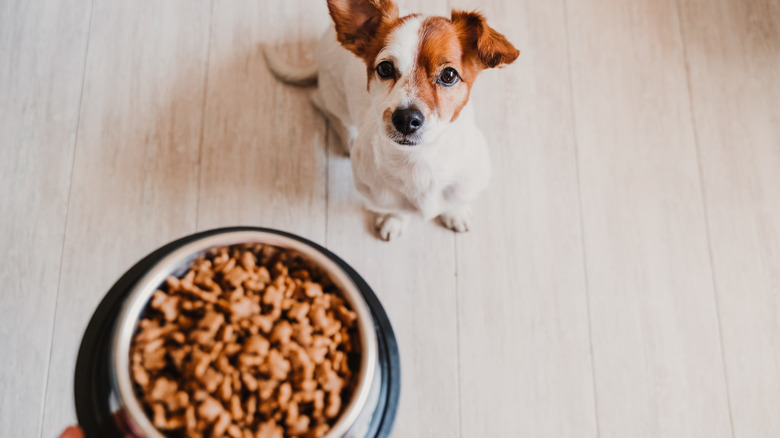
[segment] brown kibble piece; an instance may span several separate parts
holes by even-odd
[[[227,431],[227,435],[231,437],[232,438],[241,438],[244,436],[241,429],[238,425],[234,424],[232,424],[228,427]]]
[[[247,272],[241,267],[236,267],[225,274],[225,280],[231,285],[235,288],[239,287],[248,277]]]
[[[332,368],[332,363],[328,360],[327,360],[317,366],[315,372],[316,379],[321,387],[325,390],[339,392],[343,387],[343,381]]]
[[[290,341],[293,331],[291,324],[285,320],[281,320],[274,328],[271,337],[271,342],[277,343],[282,346],[286,346]]]
[[[289,382],[286,382],[279,386],[278,393],[278,402],[281,409],[285,409],[289,403],[292,395],[292,388]]]
[[[159,311],[163,314],[166,321],[174,321],[178,315],[179,297],[171,296],[160,290],[154,292],[150,305],[153,308]]]
[[[166,361],[165,359],[166,353],[161,345],[158,349],[145,352],[143,356],[143,365],[147,370],[151,371],[155,371],[163,369],[166,365]]]
[[[256,315],[251,318],[251,322],[262,332],[267,334],[271,332],[273,328],[274,318],[269,315]]]
[[[211,393],[215,393],[225,377],[210,366],[203,375],[200,380],[202,387],[206,389],[207,392]]]
[[[304,348],[294,342],[290,344],[290,361],[294,370],[301,374],[302,378],[308,380],[313,379],[315,364]]]
[[[211,363],[211,358],[209,354],[204,352],[197,347],[193,349],[191,356],[192,357],[193,373],[196,378],[201,378],[205,373]]]
[[[214,421],[223,411],[222,405],[215,398],[208,397],[202,402],[198,408],[197,413],[199,417],[205,420],[210,423]]]
[[[249,318],[255,315],[259,315],[261,310],[259,303],[248,297],[243,297],[230,305],[231,321],[236,322]]]
[[[287,314],[289,318],[293,319],[299,322],[303,322],[307,315],[310,307],[308,303],[304,302],[296,302],[292,304]]]
[[[276,309],[281,307],[281,304],[284,297],[283,292],[276,285],[271,285],[266,288],[265,294],[263,296],[263,304],[270,306]]]
[[[251,272],[255,269],[257,260],[255,255],[250,251],[244,251],[241,255],[240,261],[242,266],[247,272]]]
[[[258,381],[252,374],[248,373],[242,373],[241,378],[247,390],[251,391],[255,391],[257,389],[258,385]]]
[[[253,335],[245,340],[243,348],[243,352],[248,354],[257,355],[263,357],[267,355],[270,347],[270,343],[264,336],[260,335]]]
[[[270,378],[277,380],[285,380],[290,370],[290,362],[275,348],[270,350],[265,367],[265,371],[269,374]]]
[[[172,397],[168,398],[167,403],[167,407],[170,412],[180,411],[178,410],[185,409],[189,404],[189,394],[184,391],[179,391]]]
[[[260,398],[261,402],[263,402],[271,399],[273,394],[275,390],[278,385],[278,382],[274,380],[264,380],[259,381],[258,386],[259,391],[258,394]]]
[[[310,433],[307,437],[316,438],[322,438],[326,435],[330,428],[331,427],[327,424],[320,424],[312,431]]]
[[[241,405],[241,401],[238,394],[234,394],[230,400],[230,409],[233,420],[237,421],[243,418],[244,413]]]
[[[287,427],[287,433],[294,436],[304,434],[308,429],[310,421],[309,417],[305,415],[299,415],[294,422],[290,423],[286,423]]]
[[[194,405],[189,405],[185,411],[185,423],[188,430],[192,430],[196,428],[197,424],[196,411]]]
[[[184,425],[184,419],[179,416],[172,416],[169,418],[166,417],[165,409],[162,404],[158,403],[153,405],[153,423],[158,429],[165,430],[181,429]]]
[[[140,354],[137,354],[138,359],[133,359],[132,371],[135,382],[142,387],[146,387],[149,383],[149,376],[146,370],[141,363]]]
[[[170,380],[165,377],[161,377],[156,380],[153,384],[149,394],[150,399],[154,401],[162,401],[167,399],[173,396],[177,392],[178,386],[175,381]]]
[[[272,420],[270,420],[265,422],[260,425],[257,432],[255,436],[257,438],[283,438],[284,434],[284,430]]]
[[[323,362],[329,350],[331,343],[330,339],[324,336],[320,335],[315,335],[312,340],[311,346],[306,349],[309,356],[315,363],[319,364]]]
[[[322,287],[320,284],[311,282],[304,282],[303,286],[306,297],[314,298],[322,295],[323,293]]]
[[[343,305],[340,305],[337,309],[337,314],[339,318],[343,323],[349,327],[353,326],[357,318],[357,314]]]
[[[220,437],[224,435],[228,427],[231,423],[231,417],[229,413],[223,410],[219,415],[212,432],[212,437]]]
[[[296,342],[303,346],[308,346],[311,344],[312,340],[313,327],[310,325],[308,320],[304,320],[304,322],[293,324],[293,335],[292,335]]]
[[[250,419],[254,418],[256,412],[257,406],[257,399],[255,395],[250,395],[247,399],[245,403],[245,418]]]
[[[336,391],[329,391],[327,399],[327,407],[324,412],[327,418],[335,418],[339,414],[341,407],[341,399]]]

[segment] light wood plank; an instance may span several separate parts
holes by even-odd
[[[780,436],[780,257],[780,91],[780,3],[771,1],[740,2],[680,0],[682,29],[685,44],[692,104],[702,174],[716,289],[722,328],[726,369],[735,438]]]
[[[399,240],[384,243],[375,237],[372,224],[373,217],[363,210],[361,201],[354,187],[349,160],[343,156],[341,147],[332,141],[329,150],[327,245],[360,272],[378,295],[392,322],[400,349],[402,372],[401,400],[393,437],[436,437],[449,438],[459,436],[459,402],[456,289],[454,255],[454,239],[452,233],[431,222],[413,221]],[[426,2],[420,0],[398,2],[406,11],[450,15],[444,1]]]
[[[290,63],[312,62],[315,39],[326,24],[327,12],[324,0],[314,5],[302,0],[287,1],[275,8],[253,1],[217,1],[214,6],[203,146],[198,223],[200,229],[239,224],[280,228],[323,243],[325,231],[326,170],[325,139],[326,124],[309,102],[306,90],[279,83],[269,72],[263,58],[261,44],[278,45],[281,53],[288,53]]]
[[[572,120],[565,32],[549,32],[565,28],[562,2],[522,2],[492,1],[481,8],[494,28],[505,33],[522,53],[514,65],[502,70],[483,72],[472,95],[480,125],[489,139],[495,174],[489,191],[476,203],[475,229],[457,237],[462,424],[462,437],[595,437],[597,433],[588,324],[587,293],[584,273],[578,199],[576,157]],[[470,8],[473,1],[453,1],[455,7]]]
[[[636,2],[566,2],[579,162],[579,171],[597,400],[601,437],[731,437],[727,396],[693,131],[690,118],[682,48],[675,5],[671,0],[648,0]]]
[[[199,147],[211,3],[207,1],[143,2],[118,3],[96,0],[94,6],[76,151],[65,241],[62,273],[54,332],[42,437],[57,436],[66,425],[75,422],[73,406],[73,377],[75,360],[84,328],[99,301],[122,273],[149,251],[175,238],[195,230]]]
[[[15,437],[37,436],[40,432],[63,241],[67,203],[89,25],[90,1],[9,1],[0,5],[0,186],[4,188],[0,194],[0,282],[4,286],[3,303],[0,307],[0,350],[5,352],[0,376],[0,436]]]

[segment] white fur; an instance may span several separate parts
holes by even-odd
[[[419,45],[419,31],[423,21],[423,17],[418,16],[410,19],[405,22],[395,30],[387,45],[381,49],[377,56],[373,67],[375,67],[381,62],[385,60],[393,61],[397,69],[401,71],[404,75],[409,73],[414,69]]]
[[[415,146],[400,145],[389,138],[386,125],[382,118],[383,112],[416,102],[416,91],[409,80],[409,74],[414,67],[422,18],[412,18],[395,30],[377,57],[374,67],[384,60],[392,60],[400,72],[399,83],[394,87],[387,81],[371,80],[367,87],[367,67],[363,61],[337,43],[335,31],[331,26],[320,40],[317,52],[318,86],[312,93],[312,100],[328,118],[350,153],[355,185],[369,209],[379,213],[376,223],[377,230],[381,238],[388,240],[399,237],[411,216],[432,219],[440,216],[442,224],[455,231],[467,231],[471,226],[471,211],[469,205],[488,185],[491,172],[486,141],[474,122],[473,111],[469,103],[465,105],[456,121],[439,120],[437,113],[427,117],[421,129],[421,141]]]

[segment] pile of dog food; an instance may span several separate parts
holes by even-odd
[[[326,274],[298,254],[266,245],[254,244],[227,247],[211,250],[193,262],[189,270],[180,278],[170,277],[154,294],[136,329],[131,348],[131,372],[138,396],[156,428],[171,437],[227,436],[237,438],[324,437],[348,403],[354,389],[361,358],[355,313]]]

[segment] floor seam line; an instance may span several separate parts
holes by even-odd
[[[682,12],[680,1],[676,0],[676,5],[678,34],[681,43],[683,55],[683,62],[688,98],[688,108],[692,134],[693,135],[699,185],[699,193],[701,201],[702,214],[705,227],[705,232],[710,272],[710,278],[718,328],[718,336],[726,397],[727,401],[727,409],[729,416],[729,425],[732,438],[735,438],[731,396],[725,354],[725,347],[723,341],[723,332],[722,328],[720,306],[718,299],[716,277],[711,242],[711,234],[706,201],[698,134],[696,127],[696,120],[693,109],[692,88],[688,58],[688,53],[685,41],[682,19]]]
[[[601,436],[601,430],[597,389],[592,325],[590,288],[585,240],[585,230],[582,197],[579,149],[577,132],[572,69],[572,60],[570,42],[568,12],[568,5],[567,0],[562,0],[564,28],[566,47],[569,94],[570,121],[572,128],[572,139],[574,148],[575,168],[577,192],[577,199],[580,229],[580,244],[587,314],[589,350],[595,422],[597,438]]]
[[[203,146],[205,136],[206,114],[206,105],[208,98],[208,88],[211,50],[213,30],[214,0],[211,0],[210,8],[209,27],[207,45],[207,55],[205,65],[205,69],[203,91],[203,95],[201,107],[201,126],[198,149],[198,160],[197,167],[198,171],[196,195],[195,214],[195,232],[199,232],[199,225],[200,202],[202,185],[201,182],[203,174],[202,165]]]
[[[87,40],[85,45],[81,87],[77,111],[77,117],[76,128],[73,143],[73,151],[71,159],[71,168],[68,189],[68,194],[62,240],[60,261],[57,284],[57,293],[55,294],[53,316],[51,325],[49,350],[47,358],[46,373],[44,379],[44,391],[42,401],[42,406],[39,424],[39,430],[38,437],[43,438],[43,434],[46,411],[46,402],[48,394],[48,389],[56,325],[56,320],[57,312],[62,285],[62,279],[64,258],[68,224],[70,217],[74,175],[76,157],[81,119],[81,115],[86,79],[88,54],[91,38],[91,31],[94,13],[94,0],[90,2],[90,16],[87,31]]]

